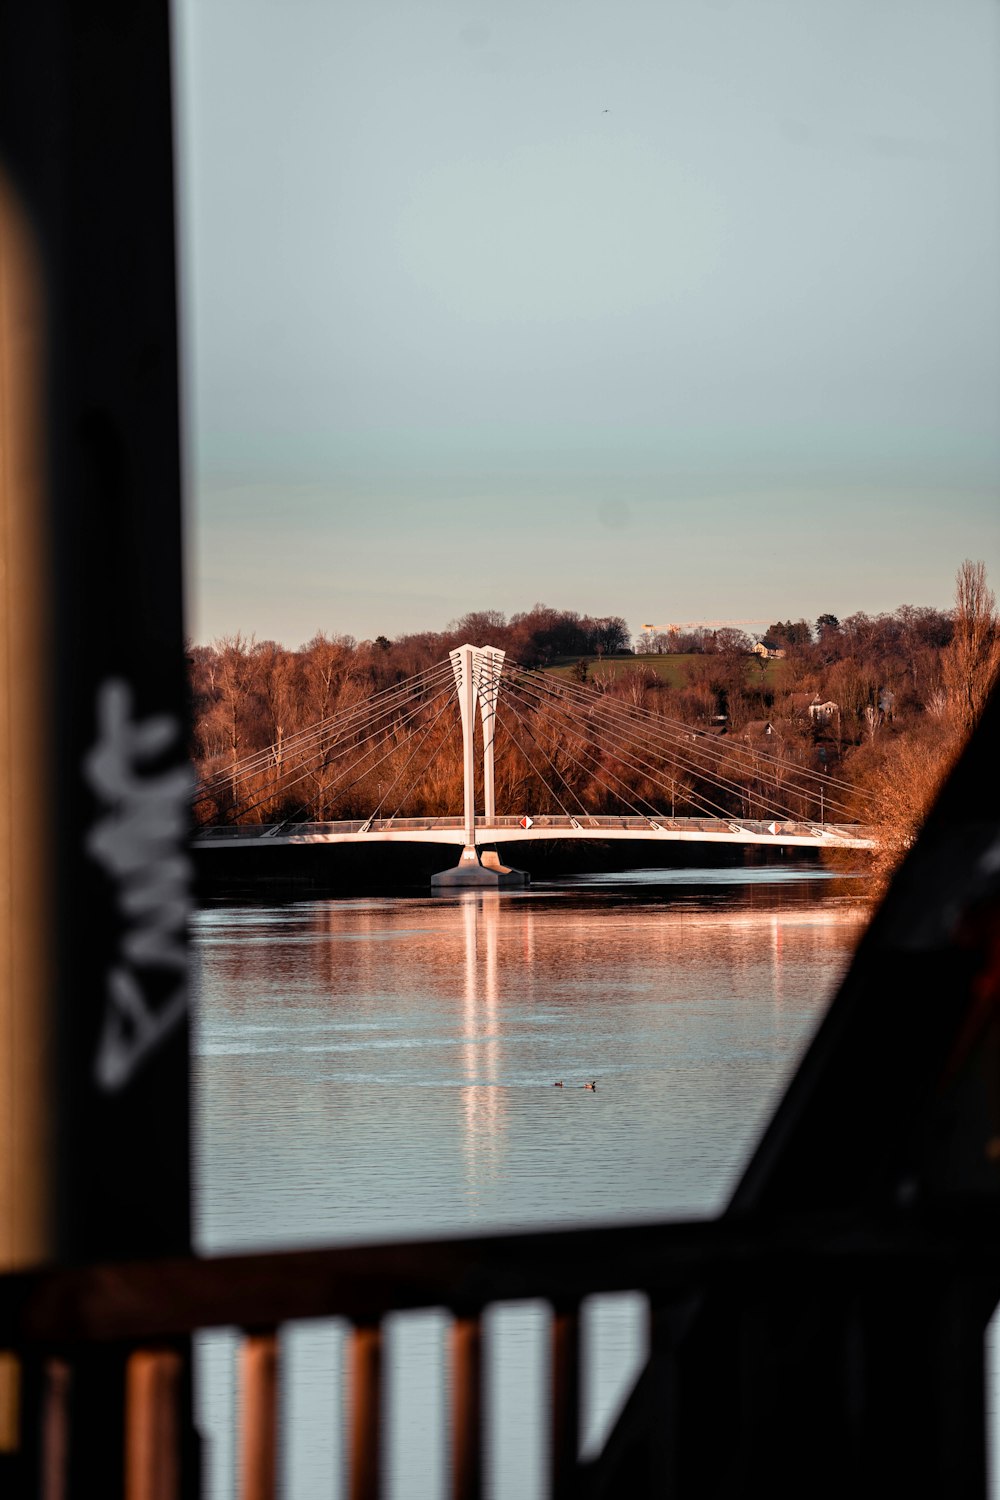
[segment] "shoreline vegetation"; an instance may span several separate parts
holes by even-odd
[[[694,742],[711,735],[713,764],[726,772],[728,813],[750,817],[766,796],[763,756],[770,776],[798,768],[851,785],[846,800],[852,815],[874,829],[879,845],[870,862],[876,886],[881,886],[911,843],[934,795],[976,721],[1000,668],[1000,621],[982,562],[965,561],[958,570],[953,610],[907,605],[877,616],[820,614],[815,622],[777,620],[761,638],[782,655],[754,653],[755,639],[731,628],[646,633],[633,643],[621,617],[594,618],[541,605],[509,619],[497,611],[475,611],[442,630],[359,642],[350,636],[319,633],[297,650],[239,634],[188,648],[193,724],[192,756],[202,793],[194,808],[198,824],[368,817],[385,797],[418,729],[428,752],[426,773],[385,816],[441,816],[461,809],[462,777],[459,739],[429,701],[387,718],[368,765],[359,747],[356,776],[335,775],[333,753],[316,755],[308,727],[357,711],[362,718],[366,700],[438,665],[458,644],[495,645],[520,666],[544,671],[583,701],[618,700],[615,707],[633,709],[633,744],[584,771],[563,729],[538,712],[531,734],[589,812],[615,811],[610,785],[655,802],[664,796],[638,769],[651,715],[690,728]],[[498,734],[496,753],[497,807],[559,811],[536,772],[515,745]],[[697,763],[671,780],[669,812],[682,816],[704,813]],[[818,796],[786,780],[782,796],[804,818],[822,817]],[[253,775],[229,782],[226,773],[255,755]],[[338,735],[335,754],[343,762],[346,741]]]

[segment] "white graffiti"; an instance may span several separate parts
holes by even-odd
[[[113,1092],[128,1084],[144,1060],[182,1020],[187,1004],[185,930],[189,906],[190,861],[180,852],[186,837],[191,778],[189,770],[179,766],[161,773],[142,773],[141,767],[178,743],[179,724],[166,714],[134,722],[130,687],[123,680],[111,679],[100,686],[97,704],[98,740],[84,760],[84,777],[107,811],[87,835],[85,848],[116,884],[118,908],[127,920],[117,959],[107,974],[105,1015],[94,1067],[95,1080],[104,1091]],[[152,1007],[138,970],[173,970],[182,976],[169,999]]]

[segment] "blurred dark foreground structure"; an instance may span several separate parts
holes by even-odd
[[[242,1328],[239,1495],[259,1500],[276,1492],[281,1325],[290,1319],[340,1317],[350,1320],[349,1494],[379,1494],[383,1376],[380,1322],[395,1309],[442,1307],[450,1312],[452,1494],[482,1493],[482,1311],[508,1298],[543,1297],[552,1307],[547,1423],[553,1496],[983,1496],[986,1486],[984,1331],[1000,1295],[1000,701],[996,696],[883,905],[726,1212],[719,1220],[205,1259],[190,1255],[184,926],[188,883],[168,14],[164,3],[37,4],[0,11],[0,471],[3,793],[0,809],[4,978],[0,1007],[0,1485],[6,1497],[155,1500],[199,1495],[200,1463],[191,1412],[190,1338],[200,1328]],[[579,1305],[588,1295],[626,1288],[648,1297],[651,1355],[602,1453],[579,1461]]]

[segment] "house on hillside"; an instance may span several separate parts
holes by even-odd
[[[752,648],[753,652],[764,659],[783,659],[786,653],[777,641],[768,638],[764,638],[755,641]]]
[[[752,742],[778,737],[778,732],[770,720],[750,720],[744,726],[742,732],[744,738]]]
[[[807,719],[819,727],[825,727],[839,717],[840,712],[839,705],[831,700],[824,700],[819,693],[810,694],[807,692],[790,694],[791,717],[798,719]]]

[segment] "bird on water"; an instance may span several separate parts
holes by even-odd
[[[596,1091],[596,1080],[585,1082],[583,1085],[584,1089],[591,1091]]]
[[[556,1081],[553,1086],[560,1088],[564,1087],[563,1081]]]

